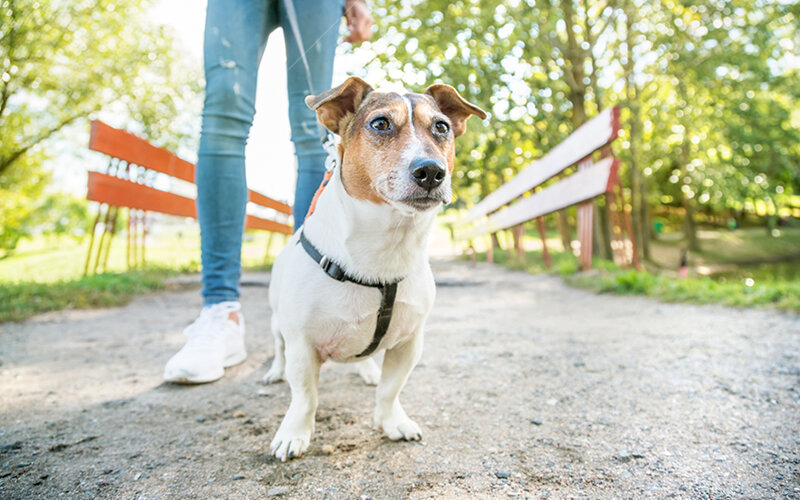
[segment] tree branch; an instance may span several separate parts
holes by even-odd
[[[61,121],[57,125],[46,130],[41,134],[33,138],[24,145],[6,157],[0,159],[0,176],[8,169],[23,155],[33,147],[45,140],[64,127],[77,119],[88,116],[92,112],[96,110],[94,107],[93,109],[73,115]]]

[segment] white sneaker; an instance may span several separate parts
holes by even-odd
[[[168,382],[193,384],[210,382],[220,379],[224,374],[224,368],[231,367],[244,361],[246,357],[244,341],[245,323],[239,302],[230,301],[204,307],[200,315],[192,324],[185,328],[184,333],[189,338],[185,345],[165,364],[164,379]],[[238,313],[238,324],[230,317],[231,313]]]

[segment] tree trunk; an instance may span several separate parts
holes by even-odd
[[[567,43],[565,57],[569,62],[569,67],[565,72],[566,82],[570,89],[568,97],[572,105],[571,119],[575,130],[586,121],[585,107],[586,87],[584,80],[584,54],[576,39],[573,29],[575,24],[574,19],[574,11],[572,0],[562,0],[561,2],[564,18]],[[561,238],[565,251],[571,251],[572,234],[568,221],[568,208],[558,211],[558,225]]]
[[[572,244],[571,246],[572,239],[571,228],[568,221],[568,217],[567,208],[557,211],[557,217],[559,230],[563,247],[565,252],[572,252]]]
[[[685,215],[683,225],[684,229],[684,233],[687,239],[689,250],[700,251],[700,246],[697,236],[697,230],[695,220],[695,208],[693,199],[688,198],[685,194],[682,197],[682,203],[685,210]]]
[[[597,198],[594,205],[595,214],[594,215],[594,228],[595,236],[598,242],[599,250],[598,255],[602,258],[608,260],[613,260],[613,252],[611,246],[611,235],[608,217],[608,212],[606,208],[606,201],[603,199],[603,207],[600,206],[600,198]]]
[[[646,193],[644,176],[641,171],[638,159],[638,145],[640,138],[640,121],[638,95],[638,88],[634,78],[634,64],[632,47],[634,43],[634,28],[636,10],[629,2],[625,11],[626,23],[626,40],[624,56],[626,61],[624,65],[625,77],[625,94],[630,115],[629,124],[629,140],[631,203],[632,207],[631,214],[633,230],[632,240],[643,256],[649,256],[649,246],[647,234],[646,205]]]
[[[640,247],[640,254],[644,260],[650,260],[651,258],[650,244],[652,223],[651,218],[651,212],[649,204],[647,200],[647,179],[643,177],[641,179],[641,199],[640,212],[641,228],[642,232],[641,236],[642,246]]]

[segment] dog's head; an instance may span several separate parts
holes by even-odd
[[[450,202],[452,197],[451,180],[455,156],[454,139],[464,133],[467,119],[474,114],[485,120],[485,112],[462,98],[454,88],[448,85],[436,84],[427,88],[424,94],[404,94],[374,91],[371,86],[359,78],[351,77],[341,85],[318,95],[306,97],[306,104],[315,111],[321,124],[341,137],[340,152],[342,159],[342,180],[347,193],[352,197],[380,204],[386,203],[406,213],[426,211]]]

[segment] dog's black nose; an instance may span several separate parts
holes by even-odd
[[[417,185],[429,191],[439,186],[445,178],[446,172],[441,163],[435,160],[427,158],[413,160],[410,171],[412,178]]]

